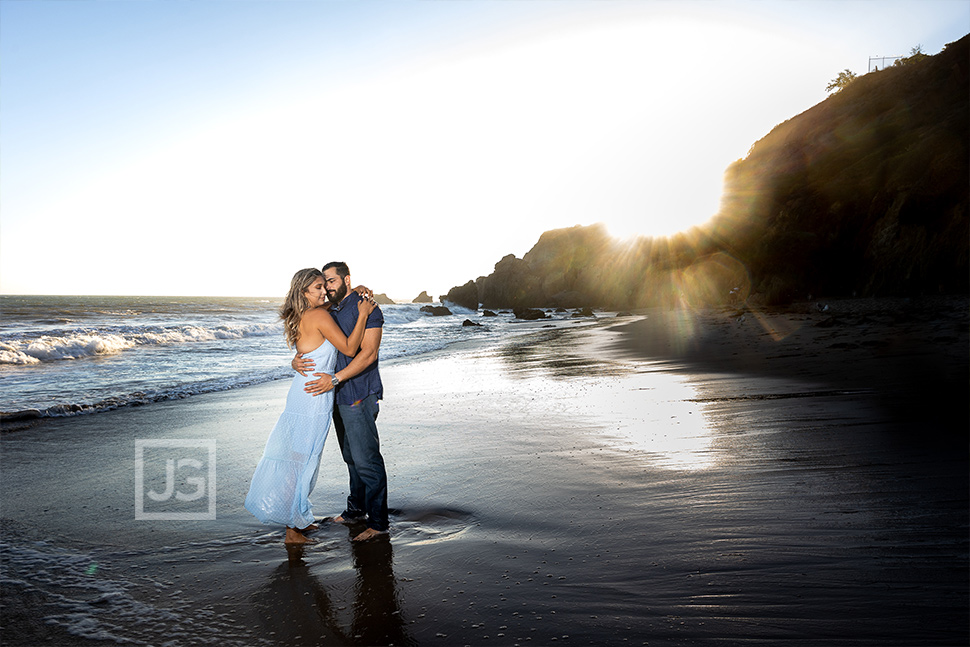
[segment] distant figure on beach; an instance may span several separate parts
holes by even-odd
[[[309,498],[317,479],[322,449],[329,431],[333,409],[333,394],[316,398],[304,390],[305,377],[295,376],[288,393],[285,408],[269,436],[263,455],[256,468],[245,502],[245,508],[264,523],[278,523],[286,526],[285,544],[301,544],[310,541],[303,533],[316,528]],[[297,351],[318,362],[322,369],[333,373],[339,351],[351,355],[356,353],[365,335],[365,322],[376,306],[371,299],[357,298],[355,311],[365,315],[344,334],[326,307],[325,281],[322,272],[314,268],[299,270],[294,276],[280,313],[288,346],[295,346]]]
[[[336,402],[333,415],[333,421],[342,455],[349,472],[350,490],[345,511],[332,520],[339,523],[349,524],[366,521],[368,527],[352,539],[358,542],[388,534],[387,479],[376,423],[383,389],[378,367],[378,355],[384,320],[379,306],[367,317],[366,330],[358,354],[342,353],[337,357],[336,374],[312,373],[319,379],[306,383],[306,392],[316,396],[336,390]],[[361,300],[360,295],[350,290],[351,282],[349,268],[344,262],[331,262],[323,267],[327,296],[331,303],[331,314],[344,333],[360,324],[360,316],[354,305]],[[304,375],[316,365],[313,357],[298,352],[292,363],[294,369]]]

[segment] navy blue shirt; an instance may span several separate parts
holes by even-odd
[[[335,404],[352,405],[376,393],[379,400],[383,398],[383,389],[378,367],[378,358],[357,375],[338,385],[335,396]],[[359,315],[357,305],[361,300],[360,295],[353,291],[337,305],[331,306],[330,313],[340,329],[347,337],[353,332]],[[368,317],[365,329],[383,327],[384,319],[380,308],[376,307]],[[336,362],[335,373],[350,365],[352,358],[338,352]]]

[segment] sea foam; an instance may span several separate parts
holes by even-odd
[[[212,327],[190,325],[166,328],[131,328],[114,331],[97,331],[67,332],[60,334],[46,334],[38,337],[0,342],[0,364],[23,365],[62,360],[69,360],[116,354],[138,346],[170,345],[221,340],[230,340],[280,334],[281,328],[280,324],[245,324],[241,325],[223,325]]]

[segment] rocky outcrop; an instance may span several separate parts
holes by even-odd
[[[464,303],[476,302],[489,309],[546,307],[628,309],[660,305],[772,304],[818,296],[907,296],[931,293],[966,293],[970,288],[970,97],[970,35],[946,47],[940,54],[864,75],[818,105],[780,125],[754,144],[746,157],[727,168],[720,212],[705,225],[667,238],[644,238],[622,243],[610,237],[602,225],[546,231],[522,260],[510,254],[497,262],[492,273],[448,292],[454,303],[460,289]]]
[[[479,291],[478,287],[474,281],[469,281],[462,286],[452,288],[442,299],[442,301],[447,301],[456,305],[473,310],[477,310],[479,306]]]
[[[968,291],[968,182],[970,161],[970,42],[967,36],[935,56],[861,76],[827,100],[779,126],[753,146],[748,156],[727,169],[722,210],[707,229],[711,240],[720,241],[751,272],[753,292],[763,294],[768,302],[782,302],[812,294],[876,296]]]
[[[391,299],[384,293],[374,294],[374,298],[378,305],[393,305],[396,303]]]
[[[451,289],[444,299],[458,305],[477,308],[479,304],[485,309],[550,307],[577,308],[599,305],[597,284],[585,280],[584,273],[594,264],[604,260],[604,256],[612,247],[613,243],[602,224],[588,227],[576,227],[545,232],[535,246],[521,260],[509,254],[496,263],[493,274]]]
[[[428,295],[427,291],[422,291],[411,303],[432,303],[433,301],[432,297]]]

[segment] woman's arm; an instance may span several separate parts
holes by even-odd
[[[311,359],[305,358],[303,353],[297,352],[291,362],[291,366],[293,370],[305,376],[315,368],[315,362]],[[358,286],[352,289],[359,294],[364,300],[368,300],[372,302],[376,309],[376,301],[373,300],[373,291],[365,286]],[[327,303],[323,308],[329,312],[332,304]]]
[[[351,357],[357,353],[363,339],[368,316],[375,308],[374,303],[368,300],[361,300],[358,304],[358,317],[354,329],[349,337],[345,336],[330,314],[322,309],[314,310],[314,322],[320,333],[344,355]]]

